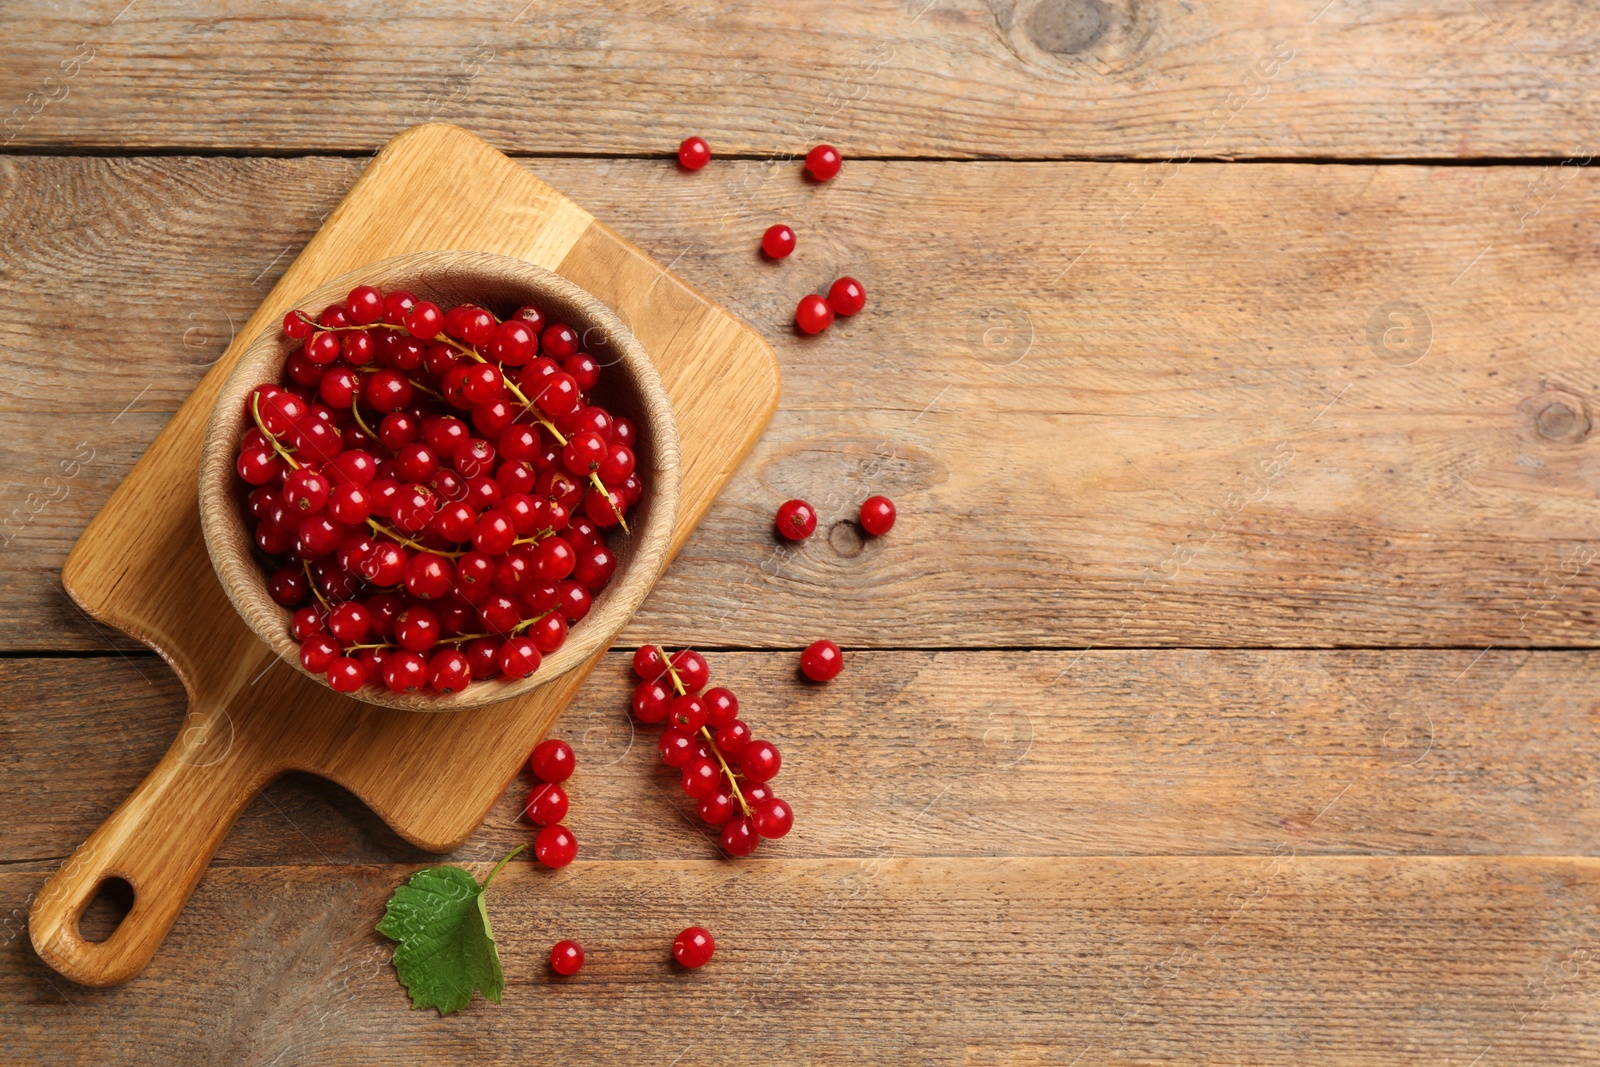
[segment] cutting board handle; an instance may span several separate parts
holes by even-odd
[[[193,704],[177,740],[149,775],[43,886],[30,909],[30,937],[40,957],[63,976],[86,986],[113,986],[137,975],[151,960],[203,875],[222,840],[255,793],[280,771],[260,766],[244,746],[235,744],[231,719],[223,709],[203,710]],[[79,930],[80,919],[107,879],[123,878],[133,889],[132,909],[104,941],[88,941]]]

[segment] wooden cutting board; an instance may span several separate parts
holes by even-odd
[[[62,975],[88,985],[114,985],[138,974],[153,956],[237,816],[262,786],[292,769],[313,772],[346,786],[410,843],[431,851],[450,851],[472,833],[599,658],[521,699],[454,713],[416,713],[380,708],[343,697],[290,669],[249,631],[227,600],[208,559],[197,518],[197,465],[204,429],[217,392],[238,354],[262,328],[273,328],[300,295],[359,265],[403,252],[468,248],[524,258],[573,280],[616,310],[654,358],[675,407],[683,448],[682,501],[671,552],[678,551],[777,406],[779,376],[773,351],[757,334],[524,169],[462,129],[431,123],[400,134],[380,152],[214,367],[82,535],[63,570],[64,585],[84,610],[158,650],[180,675],[190,696],[190,709],[173,747],[137,789],[46,883],[31,908],[30,932],[39,955]],[[104,882],[117,877],[132,885],[133,906],[115,932],[97,944],[81,937],[77,922]]]

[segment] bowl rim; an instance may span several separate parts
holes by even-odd
[[[674,413],[657,368],[642,344],[609,306],[568,279],[528,261],[496,254],[463,250],[437,250],[396,255],[355,268],[298,297],[290,306],[313,311],[341,299],[357,284],[377,284],[380,289],[429,288],[421,279],[440,276],[458,283],[475,275],[490,284],[524,291],[527,304],[560,305],[572,326],[599,328],[620,357],[607,369],[638,396],[641,440],[650,445],[644,508],[636,512],[627,555],[613,578],[559,650],[545,657],[535,674],[513,682],[498,678],[473,683],[455,694],[392,693],[379,683],[342,696],[366,704],[414,711],[441,712],[483,707],[522,697],[601,653],[634,615],[666,565],[678,511],[682,476],[681,447]],[[255,635],[297,671],[331,691],[324,674],[307,671],[299,661],[299,646],[288,629],[292,612],[271,600],[237,494],[234,456],[239,436],[247,426],[243,402],[256,385],[279,381],[291,350],[273,319],[242,348],[211,409],[201,452],[198,485],[202,532],[213,567],[231,603]]]

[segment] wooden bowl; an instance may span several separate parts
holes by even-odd
[[[610,644],[641,604],[665,564],[678,506],[681,475],[680,444],[672,409],[653,362],[633,335],[606,305],[576,285],[547,270],[518,259],[464,250],[406,254],[376,262],[337,278],[300,299],[295,306],[314,316],[361,283],[386,291],[400,287],[444,307],[472,301],[502,311],[529,304],[574,327],[605,369],[596,393],[608,409],[633,420],[639,431],[637,463],[644,493],[629,517],[629,535],[614,529],[609,540],[619,560],[611,582],[595,598],[589,614],[573,626],[563,647],[546,657],[534,675],[515,681],[498,678],[474,682],[456,694],[396,694],[370,682],[350,697],[370,703],[417,711],[450,711],[486,705],[523,695],[582,663]],[[250,628],[292,667],[326,685],[326,676],[304,670],[290,627],[293,613],[271,599],[246,518],[245,498],[249,489],[234,472],[239,440],[251,422],[246,411],[247,396],[259,384],[279,381],[294,343],[273,325],[248,345],[223,387],[209,420],[201,458],[199,482],[200,515],[208,552],[225,592]]]

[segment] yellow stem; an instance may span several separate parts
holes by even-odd
[[[310,587],[316,597],[322,604],[325,609],[331,612],[332,606],[319,589],[311,570],[307,560],[302,559],[302,565]]]
[[[279,442],[277,437],[266,428],[259,412],[259,395],[253,392],[251,409],[256,425],[273,446],[276,452],[294,469],[299,470],[301,466]]]
[[[751,816],[751,808],[739,787],[735,775],[721,752],[707,726],[701,726],[700,731],[720,766],[745,816]],[[657,652],[664,664],[675,689],[680,696],[685,695],[687,691],[663,646],[655,646]]]
[[[466,550],[454,551],[431,548],[421,544],[369,518],[366,521],[373,530],[418,551],[429,553],[453,559],[466,555]]]

